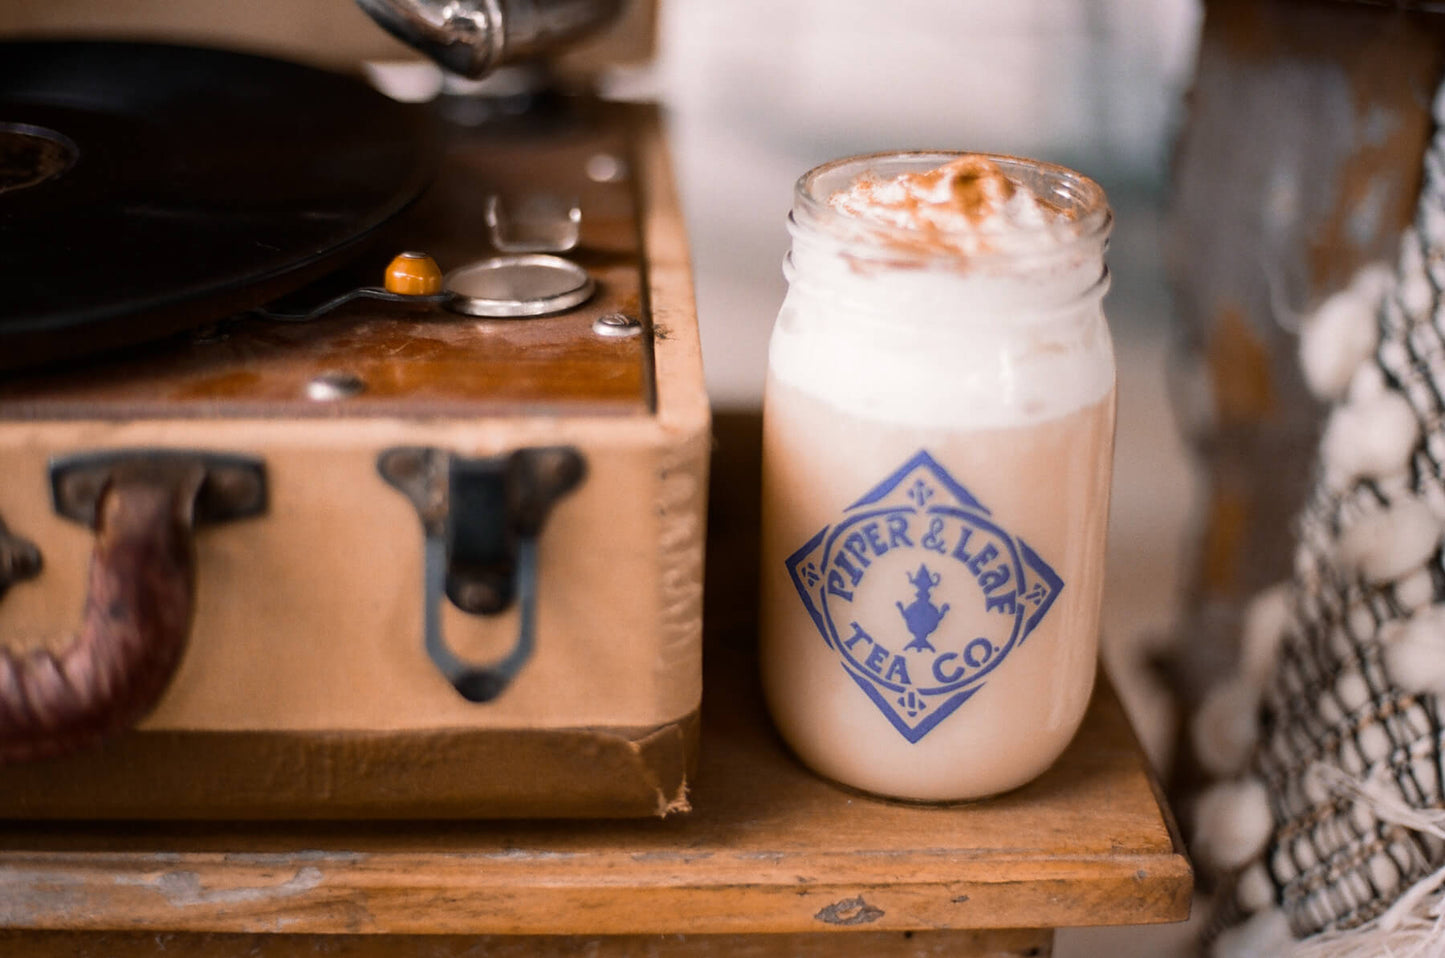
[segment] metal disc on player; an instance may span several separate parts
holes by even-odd
[[[0,42],[0,369],[51,361],[159,337],[261,305],[324,273],[362,237],[408,205],[428,183],[436,162],[437,128],[426,108],[393,102],[358,80],[291,63],[212,49],[110,42]]]
[[[567,310],[584,302],[594,291],[595,283],[583,268],[562,257],[543,254],[498,256],[452,270],[445,278],[445,289],[454,295],[447,308],[473,316],[503,318],[540,316]]]

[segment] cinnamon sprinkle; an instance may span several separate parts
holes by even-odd
[[[1070,211],[1011,180],[996,163],[981,155],[967,154],[929,171],[902,174],[885,179],[868,172],[829,198],[829,205],[842,213],[869,222],[906,231],[909,236],[888,236],[888,245],[925,253],[949,252],[970,255],[989,252],[994,245],[989,239],[1008,232],[1033,230],[1073,219]]]

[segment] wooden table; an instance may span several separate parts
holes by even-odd
[[[163,952],[168,958],[325,955],[340,958],[458,958],[476,955],[821,956],[1048,955],[1056,926],[1164,922],[1187,918],[1192,882],[1190,866],[1118,700],[1102,680],[1078,737],[1055,767],[1028,787],[986,802],[931,808],[871,799],[822,781],[797,765],[768,725],[754,674],[757,417],[720,416],[711,521],[703,763],[691,792],[693,812],[659,821],[286,825],[11,825],[0,827],[0,954],[17,958],[138,958]]]

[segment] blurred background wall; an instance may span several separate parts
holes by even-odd
[[[1168,152],[1191,67],[1201,10],[1195,0],[957,0],[668,0],[661,5],[658,59],[652,66],[615,75],[610,86],[621,95],[654,97],[668,104],[695,257],[710,389],[716,402],[729,406],[755,404],[761,395],[766,337],[784,288],[779,266],[788,243],[784,225],[794,179],[815,164],[841,155],[884,149],[939,147],[1029,155],[1073,166],[1104,182],[1121,214],[1115,252],[1116,306],[1156,263],[1124,263],[1139,236],[1132,221],[1137,203],[1156,206],[1165,177]]]

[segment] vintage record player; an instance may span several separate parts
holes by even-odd
[[[452,21],[436,19],[437,4],[365,0],[368,13],[451,68],[482,72],[519,57],[532,83],[476,92],[455,79],[429,104],[398,104],[350,76],[208,45],[0,36],[0,345],[0,818],[309,818],[656,815],[685,810],[701,689],[701,575],[709,429],[686,242],[657,111],[539,85],[536,55],[617,13],[612,2],[451,3]]]

